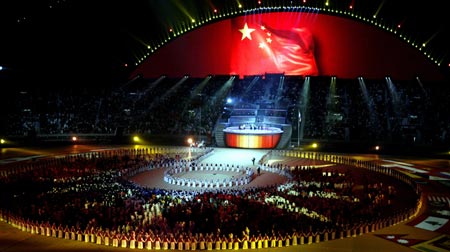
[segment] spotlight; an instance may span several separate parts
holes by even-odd
[[[134,136],[133,139],[134,142],[140,142],[140,138],[138,136]]]
[[[0,138],[0,144],[5,144],[6,142],[6,140],[2,138],[1,140]]]
[[[76,142],[78,140],[76,136],[72,136],[72,138],[71,138],[73,142]]]

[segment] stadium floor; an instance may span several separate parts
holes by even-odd
[[[339,252],[359,251],[376,252],[385,251],[408,252],[420,251],[429,252],[437,252],[450,251],[450,225],[448,221],[450,217],[450,160],[417,158],[418,157],[406,158],[390,157],[370,154],[359,154],[355,155],[345,154],[359,160],[375,162],[389,168],[399,170],[423,183],[423,207],[415,219],[408,220],[399,224],[354,237],[333,240],[317,243],[301,245],[294,247],[288,247],[260,249],[266,251],[303,251],[314,252],[318,251]],[[21,231],[4,222],[0,222],[0,252],[39,251],[110,251],[131,250],[128,248],[118,248],[36,235]],[[0,169],[7,169],[16,162],[37,158],[79,153],[91,151],[122,147],[116,146],[75,145],[66,147],[41,149],[37,148],[2,148],[0,156]],[[258,160],[265,152],[261,150],[224,149],[217,148],[213,155],[203,161],[207,163],[231,163],[248,166],[252,165],[252,156]],[[176,189],[176,185],[169,185],[163,182],[160,176],[146,176],[142,174],[131,179],[139,183],[156,185],[165,188],[171,188]],[[277,179],[284,179],[263,173],[247,186],[256,186],[274,182]],[[295,166],[296,158],[287,157],[282,160],[276,160]],[[430,211],[437,206],[440,210]],[[440,215],[436,216],[437,211]]]

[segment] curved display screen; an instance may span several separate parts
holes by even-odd
[[[423,79],[442,79],[442,74],[437,67],[431,64],[419,51],[398,38],[393,34],[364,23],[342,17],[333,16],[312,11],[300,12],[251,13],[205,25],[177,37],[160,48],[137,67],[132,76],[139,74],[149,78],[158,77],[162,75],[177,76],[205,77],[209,75],[238,75],[242,77],[248,75],[263,75],[267,73],[283,73],[287,75],[314,76],[335,76],[339,78],[355,78],[360,77],[382,79],[387,76],[396,79],[409,79],[419,76]]]

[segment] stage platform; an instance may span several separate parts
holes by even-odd
[[[253,128],[249,127],[231,126],[233,127],[228,127],[223,130],[224,133],[225,143],[227,147],[246,148],[251,148],[268,149],[275,148],[281,138],[283,132],[280,128],[274,127],[257,127]]]

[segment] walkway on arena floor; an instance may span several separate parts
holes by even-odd
[[[448,212],[436,212],[436,208],[444,205],[445,209],[449,209],[450,201],[450,194],[449,185],[450,177],[449,160],[424,159],[420,158],[409,158],[381,157],[377,155],[348,155],[360,160],[376,162],[386,167],[399,170],[410,176],[416,177],[423,184],[424,192],[424,207],[417,218],[369,233],[353,237],[297,246],[295,251],[303,251],[314,252],[319,251],[340,252],[357,251],[378,252],[382,251],[413,252],[417,251],[430,252],[439,252],[450,251],[450,230],[448,221],[450,217]],[[90,243],[74,241],[36,235],[21,231],[4,222],[0,222],[0,252],[39,251],[120,251],[129,250],[129,248],[118,248]],[[30,158],[47,157],[85,152],[117,147],[113,146],[94,146],[85,145],[81,146],[50,149],[32,149],[4,148],[1,153],[0,160],[0,169],[5,169],[9,164]],[[218,149],[215,152],[225,151],[229,154],[216,155],[212,156],[208,159],[203,160],[204,163],[232,163],[235,159],[241,165],[252,166],[251,157],[257,158],[265,154],[264,150]],[[260,249],[266,251],[293,251],[293,247]],[[292,166],[297,158],[286,157],[279,161],[288,162]],[[436,213],[442,214],[438,219],[428,219]],[[264,183],[262,175],[260,180],[251,181],[255,183]],[[149,179],[146,175],[139,179]],[[241,155],[237,160],[235,155]],[[129,148],[134,146],[125,146]]]

